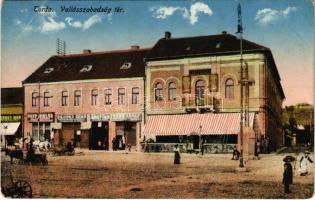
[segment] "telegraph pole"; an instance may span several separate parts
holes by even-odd
[[[241,106],[240,113],[240,133],[239,137],[240,141],[240,160],[239,167],[242,168],[244,167],[243,156],[243,141],[244,115],[244,86],[243,88],[244,76],[243,57],[243,48],[242,43],[243,35],[242,37],[243,31],[242,21],[241,6],[239,1],[237,9],[238,17],[237,34],[239,35],[240,45],[240,108]]]

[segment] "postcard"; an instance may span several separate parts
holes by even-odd
[[[83,1],[24,1],[6,0],[1,5],[1,193],[3,198],[31,198],[174,199],[294,199],[311,199],[314,192],[314,25],[314,0],[279,0],[275,1],[227,0],[133,1],[127,0]]]

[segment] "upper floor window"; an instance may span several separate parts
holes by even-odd
[[[112,102],[112,96],[111,98],[112,94],[112,89],[105,89],[105,105],[110,105]]]
[[[227,79],[225,85],[225,98],[234,98],[234,81],[231,79]]]
[[[118,105],[123,105],[125,101],[125,89],[123,88],[119,88],[118,91]]]
[[[48,92],[44,92],[44,107],[46,107],[50,106],[50,101],[48,100],[52,97],[49,96],[49,92],[47,91]]]
[[[133,89],[132,87],[132,104],[138,104],[139,102],[139,88],[138,87],[134,87]]]
[[[163,92],[162,84],[160,83],[158,83],[156,84],[154,90],[155,88],[155,101],[161,101],[162,99],[162,90]]]
[[[97,105],[97,99],[98,93],[97,89],[93,89],[91,93],[91,104],[93,105]]]
[[[37,92],[33,92],[32,95],[32,107],[36,107],[38,104],[38,97],[39,99],[38,94]]]
[[[174,82],[171,82],[169,85],[169,91],[168,92],[169,96],[169,100],[176,100],[176,86]]]
[[[68,91],[62,91],[61,105],[63,106],[67,106],[68,104]]]
[[[74,106],[79,106],[80,104],[81,95],[81,91],[79,90],[75,90],[74,93]]]
[[[200,105],[204,104],[204,98],[205,86],[205,82],[202,80],[198,80],[196,83],[195,87],[196,99],[197,104]]]

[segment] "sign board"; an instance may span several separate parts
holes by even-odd
[[[109,121],[110,119],[110,115],[108,114],[91,114],[90,116],[90,120],[93,121],[100,121],[98,122],[103,121]]]
[[[22,120],[22,115],[1,115],[1,122],[21,122]]]
[[[41,114],[35,113],[29,113],[27,114],[27,118],[29,122],[53,122],[54,120],[54,113],[52,112],[48,112],[50,113],[39,113]]]
[[[114,113],[116,114],[112,114],[112,121],[141,121],[142,117],[141,113]]]
[[[57,115],[57,121],[60,122],[86,122],[87,120],[87,115],[85,114],[77,114],[73,115]]]

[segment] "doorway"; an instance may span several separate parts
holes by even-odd
[[[89,145],[89,149],[94,150],[109,150],[108,133],[108,122],[92,122],[92,125],[90,133]]]

